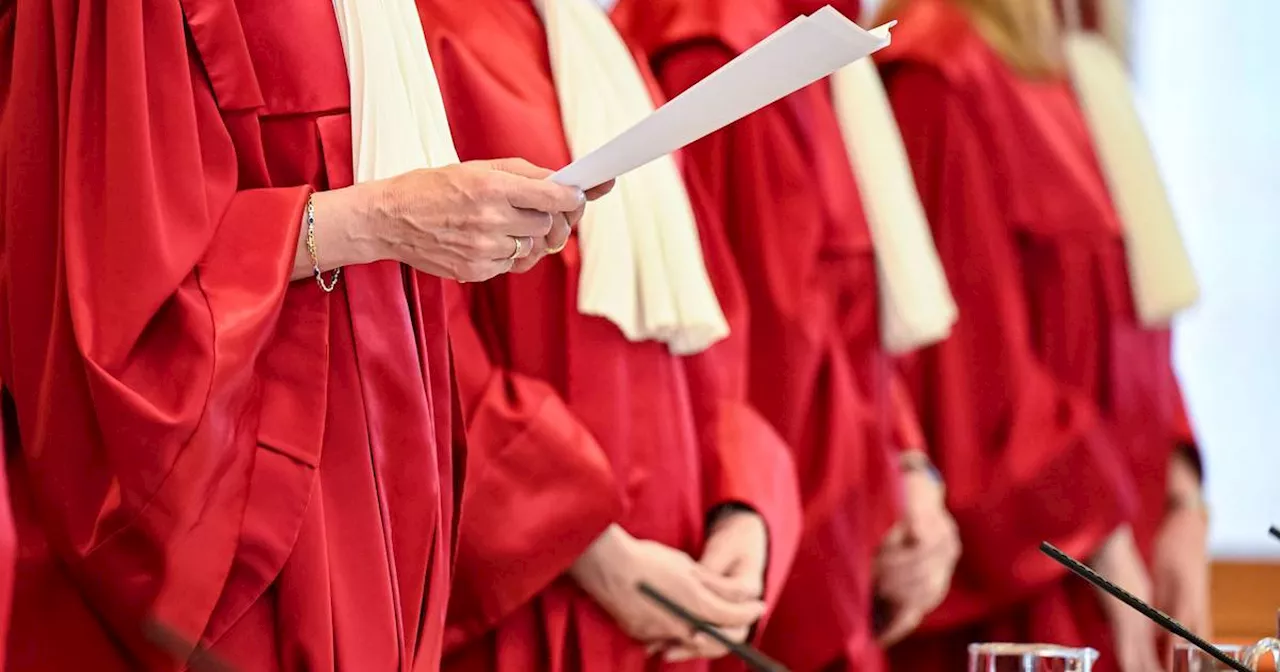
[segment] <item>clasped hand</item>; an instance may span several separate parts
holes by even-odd
[[[917,627],[925,616],[941,603],[948,591],[961,548],[957,527],[946,507],[942,485],[924,471],[910,471],[905,476],[905,510],[903,518],[890,532],[882,544],[876,559],[876,595],[889,607],[889,620],[878,635],[882,645],[889,646],[903,639]]]
[[[664,611],[636,589],[644,581],[737,641],[744,640],[750,628],[761,616],[766,608],[761,600],[767,543],[763,523],[756,513],[735,510],[715,521],[701,561],[696,561],[688,554],[654,541],[636,539],[616,524],[603,533],[572,567],[569,575],[608,612],[629,636],[648,645],[650,653],[664,651],[667,661],[720,657],[727,652],[724,647]]]

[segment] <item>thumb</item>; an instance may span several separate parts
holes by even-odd
[[[728,575],[740,558],[732,539],[726,531],[720,531],[710,536],[699,560],[699,565],[708,572],[723,576]]]
[[[906,535],[905,530],[905,523],[899,520],[884,536],[881,543],[881,549],[900,546],[904,543]]]
[[[710,591],[722,599],[734,602],[754,601],[760,599],[760,592],[752,582],[740,577],[718,574],[702,568],[698,573],[698,579]]]

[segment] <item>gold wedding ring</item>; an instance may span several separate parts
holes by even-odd
[[[559,246],[552,248],[548,246],[547,253],[550,254],[557,254],[564,250],[567,245],[569,238],[572,233],[572,228],[569,224],[567,217],[561,213],[560,217],[565,220],[566,227],[570,229],[566,234],[564,239]]]
[[[515,247],[513,252],[508,258],[508,260],[515,261],[523,256],[524,248],[524,237],[512,237],[515,242]]]

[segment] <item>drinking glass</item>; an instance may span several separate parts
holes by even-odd
[[[1229,645],[1215,645],[1234,660],[1244,663],[1246,667],[1256,670],[1266,655],[1270,654],[1273,670],[1280,662],[1280,641],[1273,638],[1266,638],[1251,646]],[[1228,666],[1190,644],[1181,641],[1175,647],[1174,672],[1218,672],[1232,670]]]
[[[1072,648],[1056,645],[1038,644],[984,643],[969,645],[969,672],[1090,672],[1098,657],[1098,652],[1090,648]]]

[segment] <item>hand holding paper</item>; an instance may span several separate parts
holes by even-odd
[[[588,188],[604,183],[683,147],[832,73],[844,66],[889,45],[892,22],[867,32],[828,5],[812,15],[798,18],[769,36],[620,135],[552,175],[551,179],[559,184]]]

